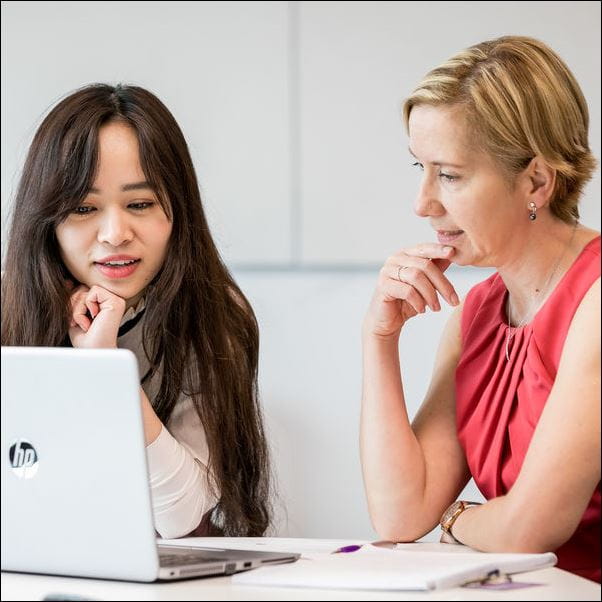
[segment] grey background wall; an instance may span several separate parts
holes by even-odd
[[[175,114],[189,142],[213,232],[223,254],[256,309],[262,332],[260,382],[280,493],[275,531],[281,535],[316,537],[373,537],[364,501],[358,451],[358,429],[360,382],[360,325],[381,261],[403,245],[433,238],[426,224],[413,216],[411,206],[418,176],[411,170],[400,114],[401,102],[425,72],[455,52],[478,41],[506,34],[530,35],[542,39],[560,53],[579,80],[591,109],[591,149],[600,158],[600,2],[239,2],[2,2],[2,217],[3,249],[12,198],[28,145],[46,110],[65,94],[85,84],[98,81],[135,83],[153,90]],[[410,414],[414,414],[426,389],[439,334],[449,310],[410,322],[400,344]],[[600,172],[588,186],[582,204],[582,223],[600,229]],[[488,274],[479,269],[452,269],[451,274],[461,293]],[[479,496],[471,484],[466,496]]]

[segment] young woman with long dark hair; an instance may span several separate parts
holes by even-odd
[[[2,282],[2,345],[130,348],[138,358],[141,382],[140,390],[156,530],[164,537],[179,537],[187,534],[257,536],[264,534],[270,522],[268,454],[257,391],[258,329],[253,310],[219,256],[203,211],[196,175],[184,136],[171,113],[155,95],[137,86],[94,84],[76,91],[59,102],[42,122],[31,144],[16,196]]]

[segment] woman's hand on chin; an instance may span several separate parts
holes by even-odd
[[[432,243],[425,243],[410,248],[404,249],[388,258],[380,271],[376,288],[364,321],[363,330],[364,336],[373,336],[381,338],[397,338],[404,323],[416,315],[424,313],[428,308],[436,312],[441,309],[439,297],[445,299],[451,306],[459,305],[459,299],[451,282],[444,276],[444,272],[450,264],[455,251],[453,247]]]
[[[69,330],[69,334],[72,345],[77,348],[116,348],[119,327],[126,308],[126,300],[95,284],[90,289],[85,285],[80,285],[72,291],[70,299],[71,303],[72,317]]]

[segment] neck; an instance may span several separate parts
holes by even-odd
[[[545,301],[576,256],[579,246],[576,241],[578,226],[554,220],[547,223],[533,224],[534,229],[513,253],[513,257],[497,269],[509,292],[507,312],[509,320],[515,325],[527,323]]]
[[[126,312],[129,308],[133,307],[135,308],[144,295],[145,291],[145,289],[143,289],[143,290],[133,297],[128,299],[126,299]]]

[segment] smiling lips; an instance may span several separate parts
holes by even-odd
[[[94,262],[94,265],[98,268],[101,273],[109,278],[114,279],[125,278],[131,275],[137,268],[141,260],[142,259],[127,255],[111,255]]]
[[[437,230],[437,238],[440,244],[449,244],[455,241],[463,234],[463,230]]]

